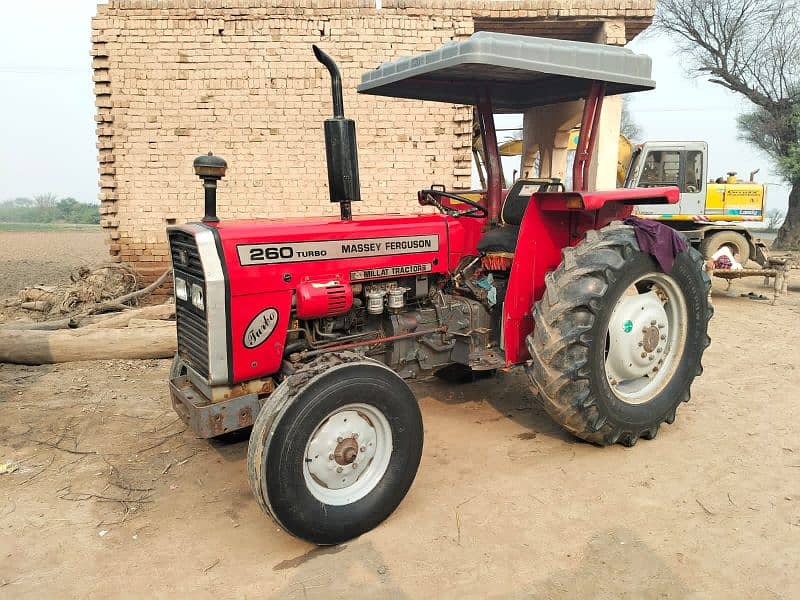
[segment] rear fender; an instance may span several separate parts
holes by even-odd
[[[600,192],[546,192],[534,194],[528,204],[521,223],[519,236],[504,303],[503,326],[503,343],[507,365],[519,364],[531,358],[526,346],[526,339],[533,329],[532,309],[534,302],[541,298],[545,291],[545,275],[561,264],[561,248],[576,245],[587,230],[601,228],[613,221],[623,219],[631,214],[633,205],[647,203],[660,204],[669,203],[673,204],[679,202],[679,191],[677,187],[623,189]]]
[[[674,186],[664,187],[620,189],[596,192],[582,192],[578,191],[535,194],[532,200],[538,199],[543,211],[601,210],[607,203],[614,203],[629,206],[643,204],[677,204],[680,199],[680,189]]]

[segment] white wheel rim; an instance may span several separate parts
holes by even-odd
[[[309,438],[303,458],[303,472],[307,488],[316,499],[328,505],[344,505],[353,503],[368,495],[380,482],[388,467],[392,451],[392,435],[390,426],[384,414],[374,406],[361,403],[354,403],[340,407],[328,415],[316,428]]]
[[[669,383],[677,368],[685,345],[687,334],[687,312],[685,299],[674,278],[662,273],[649,273],[637,279],[619,298],[610,318],[606,339],[605,374],[611,389],[617,398],[629,404],[643,404],[653,399]]]

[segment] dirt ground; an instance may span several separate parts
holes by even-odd
[[[169,361],[107,361],[34,367],[0,365],[0,462],[15,461],[19,470],[0,476],[0,598],[82,597],[337,598],[387,597],[682,598],[800,598],[800,395],[800,325],[800,281],[793,282],[791,295],[775,305],[721,294],[725,283],[715,283],[715,316],[703,376],[694,384],[692,401],[679,409],[675,425],[662,427],[656,440],[601,449],[576,441],[553,424],[535,402],[524,372],[512,372],[471,384],[416,383],[425,423],[425,450],[417,480],[399,509],[377,529],[338,547],[319,549],[283,533],[260,511],[250,493],[245,470],[247,436],[212,442],[196,439],[171,412],[166,387]],[[753,280],[733,286],[737,292],[766,291]]]
[[[94,229],[15,232],[0,231],[0,299],[14,294],[23,287],[41,284],[53,285],[68,282],[70,272],[80,266],[91,266],[107,259],[107,251],[104,245],[104,234],[98,226]]]

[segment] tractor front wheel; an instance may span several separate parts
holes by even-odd
[[[578,246],[564,249],[562,265],[546,276],[546,293],[533,307],[534,331],[526,340],[533,359],[529,374],[548,413],[568,431],[585,440],[600,445],[619,443],[632,447],[640,437],[652,440],[662,422],[673,423],[678,404],[689,400],[692,380],[702,372],[701,357],[710,342],[706,329],[712,312],[708,299],[710,279],[702,267],[702,256],[692,248],[678,254],[669,273],[663,272],[653,257],[639,249],[632,227],[615,223],[597,231],[590,231]]]
[[[390,515],[403,499],[414,480],[421,457],[423,438],[421,415],[415,397],[405,382],[385,365],[349,353],[324,356],[286,378],[270,397],[255,421],[248,451],[248,471],[251,488],[261,508],[289,533],[314,543],[323,545],[340,543],[372,529]]]

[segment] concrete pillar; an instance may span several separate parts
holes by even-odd
[[[569,102],[532,108],[524,112],[523,120],[523,154],[521,164],[521,172],[523,176],[535,176],[533,169],[537,153],[540,157],[539,177],[558,177],[563,181],[566,175],[568,138],[570,129],[580,123],[583,107],[583,101]]]
[[[567,177],[568,141],[570,129],[580,125],[584,101],[564,103],[532,108],[524,113],[523,124],[523,155],[521,161],[521,172],[523,176],[535,176],[534,167],[537,153],[540,157],[539,177],[557,177],[565,181]],[[616,185],[616,173],[622,104],[620,96],[611,96],[604,99],[597,135],[595,149],[587,183],[588,190],[614,189]],[[622,18],[601,22],[591,41],[595,43],[625,45],[625,26]]]
[[[616,176],[622,104],[622,96],[608,96],[604,100],[597,135],[594,153],[589,172],[589,180],[587,186],[589,190],[608,190],[616,188]],[[606,44],[623,45],[625,41],[625,25],[623,19],[602,22],[593,36],[592,42]]]

